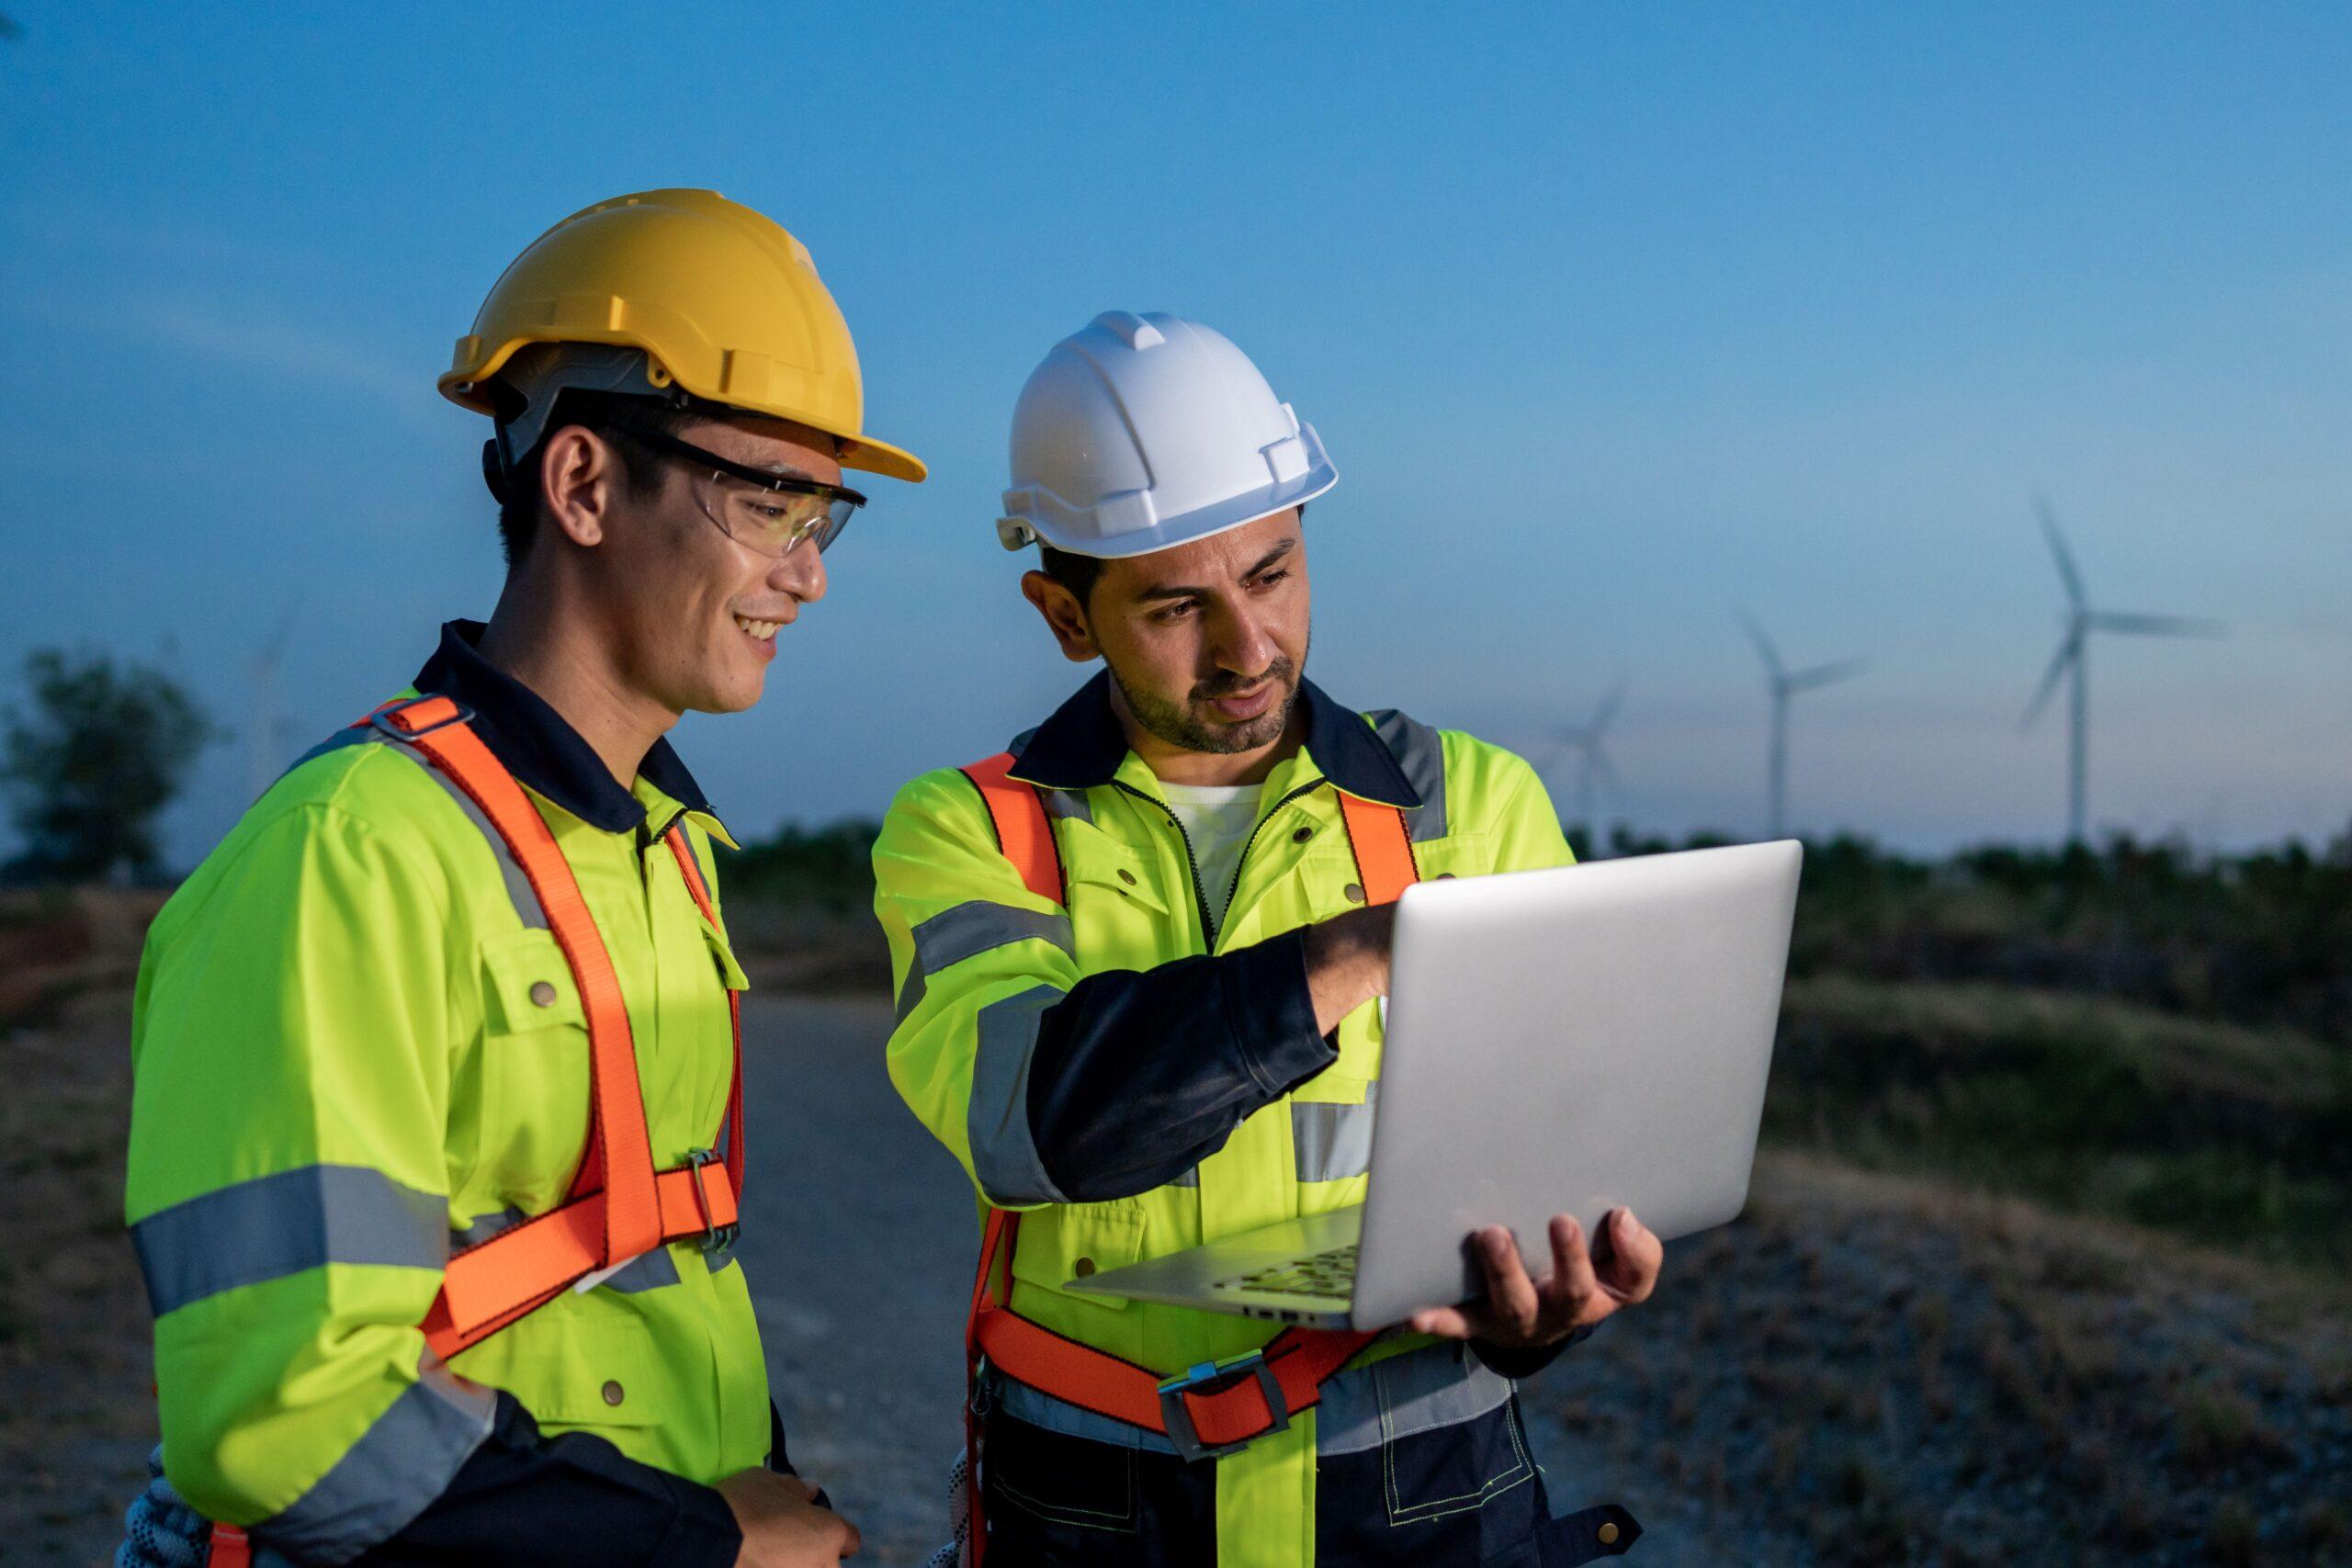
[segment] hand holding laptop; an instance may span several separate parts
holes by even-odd
[[[1419,1311],[1408,1321],[1413,1331],[1446,1338],[1476,1339],[1505,1349],[1531,1348],[1553,1344],[1650,1296],[1663,1267],[1663,1243],[1627,1209],[1618,1208],[1607,1214],[1599,1242],[1589,1248],[1581,1225],[1572,1214],[1555,1214],[1548,1224],[1554,1266],[1540,1284],[1531,1280],[1510,1230],[1498,1225],[1485,1227],[1469,1238],[1486,1276],[1487,1300]]]

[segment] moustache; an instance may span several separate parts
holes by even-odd
[[[1195,702],[1214,701],[1234,694],[1246,688],[1254,688],[1271,681],[1288,686],[1295,683],[1295,670],[1290,660],[1277,660],[1258,676],[1245,678],[1227,672],[1214,681],[1200,683],[1194,687],[1192,695]]]

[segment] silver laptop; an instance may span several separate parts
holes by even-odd
[[[1382,1328],[1419,1309],[1483,1295],[1482,1274],[1464,1246],[1471,1232],[1498,1223],[1512,1229],[1532,1276],[1549,1271],[1548,1217],[1571,1212],[1592,1236],[1608,1210],[1625,1205],[1667,1241],[1732,1220],[1746,1203],[1783,979],[1803,849],[1787,840],[1415,885],[1399,904],[1367,1201],[1069,1281],[1067,1289],[1329,1327]]]

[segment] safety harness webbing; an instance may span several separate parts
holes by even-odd
[[[570,865],[547,824],[520,784],[469,726],[470,713],[447,696],[427,696],[388,704],[359,722],[415,750],[476,804],[528,880],[576,984],[589,1036],[591,1084],[590,1134],[565,1202],[450,1257],[441,1288],[421,1325],[430,1350],[445,1360],[518,1321],[594,1272],[616,1267],[671,1241],[698,1237],[727,1246],[737,1232],[744,1155],[740,995],[729,987],[733,1072],[719,1136],[724,1157],[707,1154],[658,1172],[653,1166],[630,1024],[616,972]],[[673,822],[663,836],[704,920],[718,924],[709,892],[682,827]],[[249,1568],[252,1549],[243,1530],[214,1524],[209,1568]]]
[[[987,1213],[967,1327],[967,1491],[972,1568],[983,1562],[986,1540],[979,1481],[978,1382],[982,1361],[1005,1377],[1067,1403],[1168,1437],[1188,1457],[1207,1457],[1287,1427],[1291,1416],[1318,1404],[1322,1385],[1378,1334],[1287,1327],[1253,1356],[1169,1378],[1021,1317],[1008,1307],[1010,1264],[1017,1240],[1019,1214],[992,1207]],[[982,795],[1002,851],[1030,893],[1059,906],[1065,903],[1065,880],[1049,818],[1035,788],[1012,776],[1016,759],[1008,751],[962,769]],[[1335,785],[1367,906],[1394,902],[1418,877],[1404,815],[1398,808],[1356,798]]]

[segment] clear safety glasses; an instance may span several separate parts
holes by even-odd
[[[820,553],[838,538],[866,496],[850,488],[769,473],[734,462],[702,447],[632,423],[613,426],[631,440],[694,468],[697,504],[709,519],[732,539],[761,554],[780,558],[808,542]]]

